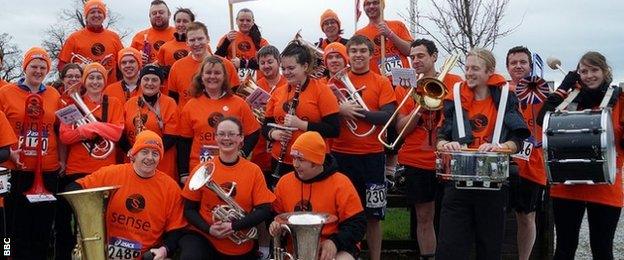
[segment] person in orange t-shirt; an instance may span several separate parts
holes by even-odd
[[[194,77],[191,94],[193,98],[189,100],[182,110],[178,127],[180,138],[177,149],[178,155],[178,171],[183,180],[194,167],[215,155],[216,147],[216,140],[214,134],[214,130],[220,119],[226,116],[233,116],[239,118],[243,124],[245,141],[243,146],[239,147],[244,155],[250,154],[258,139],[260,127],[249,106],[243,99],[233,94],[228,79],[229,73],[224,66],[225,59],[215,56],[210,56],[204,60],[199,69],[199,73]]]
[[[535,212],[541,205],[546,186],[546,176],[542,146],[542,128],[536,124],[536,118],[549,93],[547,83],[537,76],[531,75],[533,67],[531,52],[524,46],[515,46],[508,51],[506,59],[506,67],[511,78],[510,87],[518,97],[520,102],[520,109],[527,124],[532,133],[531,137],[524,141],[519,154],[513,155],[514,161],[518,166],[518,175],[510,175],[510,206],[515,209],[517,222],[517,242],[519,259],[529,259],[536,236]]]
[[[313,44],[323,50],[331,43],[336,42],[346,45],[348,40],[349,39],[344,38],[341,36],[344,32],[341,26],[341,22],[336,13],[332,9],[327,9],[322,13],[320,20],[320,26],[322,30],[326,37],[324,38],[319,38],[319,41]]]
[[[426,110],[421,107],[419,111],[420,115],[413,120],[410,125],[406,126],[410,117],[420,105],[416,103],[413,97],[409,97],[400,109],[400,113],[396,122],[396,129],[399,133],[403,128],[407,127],[403,136],[404,142],[398,153],[398,162],[403,168],[406,181],[406,197],[410,205],[414,205],[417,215],[417,237],[421,258],[433,257],[436,249],[436,240],[434,228],[435,202],[439,186],[435,170],[435,148],[437,133],[437,128],[442,118],[442,112]],[[435,65],[439,53],[435,43],[427,39],[418,39],[411,43],[410,57],[412,61],[412,65],[417,75],[421,74],[426,78],[438,78],[439,74],[436,70]],[[447,92],[452,88],[454,84],[462,80],[459,76],[447,73],[442,81]],[[395,91],[398,103],[406,98],[408,89],[404,87],[397,87]]]
[[[141,59],[141,53],[133,47],[128,47],[119,51],[118,56],[118,63],[122,76],[122,80],[106,86],[104,90],[104,94],[116,98],[124,104],[129,99],[138,95],[140,91],[138,87],[139,83],[138,79],[140,71],[143,66]]]
[[[215,54],[226,57],[232,61],[238,70],[238,75],[240,79],[245,78],[246,75],[257,76],[260,78],[256,73],[259,67],[256,57],[256,53],[260,48],[269,44],[267,40],[261,37],[261,33],[257,25],[255,24],[253,12],[247,8],[243,8],[237,13],[236,22],[239,31],[231,31],[220,39]]]
[[[286,174],[279,180],[275,189],[276,198],[273,204],[273,209],[276,214],[290,212],[303,211],[325,213],[338,217],[336,222],[328,223],[322,226],[319,259],[324,260],[338,259],[336,260],[355,259],[359,251],[359,242],[363,239],[366,229],[366,218],[357,192],[350,179],[338,170],[337,161],[330,155],[324,154],[326,149],[324,140],[318,132],[309,131],[300,135],[293,144],[291,150],[295,171]],[[276,236],[282,233],[279,223],[272,221],[269,230],[271,235]]]
[[[59,54],[58,70],[60,70],[68,63],[81,63],[85,65],[92,62],[97,62],[104,66],[108,72],[107,75],[108,80],[105,84],[111,84],[117,81],[117,53],[124,47],[118,34],[103,27],[103,23],[107,14],[107,9],[105,3],[101,0],[88,0],[84,6],[84,14],[86,27],[71,34],[65,42]]]
[[[24,193],[33,186],[35,172],[40,170],[43,174],[43,183],[46,190],[52,193],[56,193],[58,184],[58,174],[60,170],[57,130],[58,122],[55,113],[61,107],[60,94],[52,87],[45,86],[43,82],[51,67],[51,61],[47,52],[39,47],[33,47],[25,53],[22,64],[24,76],[16,82],[0,89],[0,110],[6,115],[12,131],[17,136],[19,141],[11,147],[10,156],[11,160],[3,162],[2,167],[12,170],[10,179],[11,191],[5,198],[6,217],[9,221],[6,226],[6,237],[11,237],[11,256],[16,259],[44,259],[47,255],[50,238],[40,234],[50,234],[54,217],[53,213],[57,203],[53,201],[37,201],[30,202]]]
[[[593,259],[614,259],[613,252],[613,242],[624,201],[623,184],[621,167],[624,151],[622,147],[622,96],[618,87],[610,100],[608,107],[612,108],[611,117],[615,139],[614,143],[617,155],[615,180],[613,184],[606,184],[588,185],[584,184],[570,185],[558,184],[550,186],[550,193],[552,200],[554,220],[557,240],[554,259],[573,259],[578,245],[579,231],[586,210],[590,233],[589,238]],[[567,96],[570,90],[580,86],[580,92],[572,102],[577,104],[575,111],[598,108],[613,79],[611,69],[606,59],[600,52],[587,52],[579,60],[576,71],[570,71],[565,77],[555,92],[549,95],[538,116],[537,122],[541,127],[546,111],[553,111]]]
[[[254,240],[247,234],[254,233],[250,229],[271,218],[271,204],[275,200],[275,196],[267,187],[262,172],[258,166],[245,159],[238,151],[243,142],[244,124],[238,119],[234,117],[224,117],[216,126],[214,132],[219,153],[194,169],[191,178],[186,181],[182,194],[184,198],[184,215],[190,224],[192,231],[185,235],[180,241],[182,252],[179,259],[258,259],[254,247]],[[241,219],[230,215],[226,220],[213,216],[214,208],[223,206],[239,206],[243,211]],[[214,185],[226,190],[219,196],[210,185]],[[236,205],[231,204],[223,200],[223,195],[228,196]],[[208,172],[202,172],[206,167],[213,169]],[[230,189],[235,189],[235,192],[226,192]],[[238,238],[231,236],[234,233]]]
[[[461,152],[463,146],[477,149],[481,152],[496,152],[500,148],[516,153],[521,146],[523,140],[531,135],[518,108],[518,101],[514,93],[509,94],[506,101],[501,100],[503,95],[501,86],[507,83],[503,77],[495,73],[495,58],[489,50],[476,48],[467,53],[465,69],[467,81],[455,84],[460,88],[460,96],[447,95],[444,105],[444,118],[441,126],[438,130],[437,150],[441,152]],[[441,208],[439,237],[435,258],[444,260],[469,258],[473,240],[476,236],[476,259],[500,259],[504,234],[505,208],[507,201],[507,187],[505,183],[500,189],[469,189],[457,188],[455,181],[445,182],[444,195]],[[456,119],[455,101],[460,103],[465,135],[460,137]],[[503,120],[499,140],[494,140],[496,120]],[[506,102],[502,119],[497,117],[499,102]],[[452,173],[456,174],[475,174],[473,173]]]
[[[287,86],[276,88],[271,95],[266,107],[265,120],[263,124],[263,134],[272,145],[271,153],[273,157],[272,163],[273,177],[277,177],[292,170],[292,159],[288,151],[295,138],[305,131],[317,131],[325,138],[339,137],[339,108],[337,100],[329,88],[318,80],[309,77],[309,73],[314,70],[315,61],[308,48],[297,40],[291,41],[281,54],[281,63],[282,73],[288,82]],[[272,127],[273,123],[296,130],[292,130]],[[273,186],[277,180],[272,180],[268,185]],[[292,101],[297,95],[297,102]],[[290,108],[291,104],[295,107]]]
[[[125,121],[124,134],[120,142],[120,145],[123,151],[130,151],[130,144],[134,143],[136,135],[143,130],[150,130],[158,134],[162,137],[165,151],[159,164],[158,169],[178,181],[176,162],[177,156],[176,150],[174,146],[178,135],[177,131],[179,116],[177,107],[175,101],[170,97],[163,95],[160,91],[162,83],[164,79],[164,71],[159,67],[152,65],[147,65],[141,71],[139,78],[140,86],[142,94],[132,98],[125,103],[124,108]]]
[[[183,208],[181,191],[177,183],[162,172],[156,169],[163,152],[163,144],[158,134],[146,129],[138,135],[134,144],[129,153],[130,163],[106,166],[87,176],[74,182],[67,186],[67,190],[87,189],[110,186],[119,186],[108,199],[105,218],[107,242],[107,257],[117,259],[142,259],[142,254],[151,253],[154,259],[165,259],[165,257],[172,257],[177,250],[180,237],[184,234],[187,223],[183,216]]]
[[[340,171],[349,177],[358,192],[362,205],[365,209],[367,220],[367,241],[372,259],[373,257],[380,254],[382,237],[381,222],[384,218],[386,190],[384,173],[385,169],[384,161],[385,157],[383,146],[376,138],[382,127],[389,119],[396,107],[396,99],[391,85],[388,79],[370,71],[370,61],[373,50],[373,43],[364,36],[356,35],[351,38],[346,46],[350,68],[337,73],[346,74],[346,78],[357,91],[360,101],[353,100],[341,102],[340,107],[341,124],[340,136],[332,140],[331,154],[336,158]],[[344,93],[352,92],[341,82],[329,82]],[[328,59],[327,63],[333,62]],[[352,124],[357,127],[348,126]]]
[[[188,25],[186,41],[190,51],[190,55],[179,60],[174,63],[170,71],[168,81],[169,95],[176,100],[180,109],[183,108],[188,100],[192,98],[191,91],[192,81],[195,75],[199,73],[200,64],[207,58],[213,56],[209,48],[209,37],[207,28],[202,22],[193,22]],[[229,84],[233,89],[240,85],[240,80],[237,74],[236,69],[232,62],[224,58],[217,56],[221,59],[229,76],[228,78]]]
[[[195,21],[195,15],[189,8],[178,8],[173,17],[175,24],[176,33],[173,33],[174,39],[166,42],[159,48],[156,58],[157,64],[165,70],[165,78],[167,79],[172,65],[178,60],[189,55],[189,47],[186,42],[186,35],[187,27],[190,23]],[[166,94],[168,92],[162,92]],[[166,86],[166,80],[165,81]]]
[[[10,147],[18,142],[17,138],[14,133],[11,129],[11,126],[7,119],[5,114],[0,110],[0,164],[10,159],[11,150]],[[4,208],[4,197],[0,197],[0,208]],[[0,219],[4,219],[5,217],[4,213],[4,209],[0,213]],[[0,227],[0,233],[4,233],[4,227]],[[7,180],[3,180],[3,185],[6,184]],[[1,195],[5,195],[3,192]]]
[[[171,13],[165,1],[159,0],[155,0],[150,2],[149,16],[151,27],[136,33],[132,39],[131,47],[141,51],[142,56],[141,60],[143,64],[150,64],[155,62],[157,54],[164,43],[174,39],[174,34],[176,30],[174,27],[169,26],[169,21]]]
[[[2,49],[0,47],[0,70],[2,70],[4,57],[4,53]],[[0,88],[4,87],[4,86],[9,84],[10,83],[4,80],[5,79],[0,78]]]

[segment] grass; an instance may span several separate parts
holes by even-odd
[[[382,220],[383,239],[388,240],[405,240],[409,239],[410,233],[410,219],[409,210],[406,208],[388,208],[386,214],[384,222]]]

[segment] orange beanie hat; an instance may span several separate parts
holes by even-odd
[[[30,62],[35,59],[40,59],[46,62],[47,66],[47,71],[49,72],[51,68],[51,60],[49,55],[46,50],[40,47],[33,47],[26,52],[23,58],[22,66],[23,70],[25,70]]]
[[[326,20],[333,19],[338,23],[338,27],[341,28],[341,22],[338,17],[336,13],[332,10],[331,9],[327,9],[321,16],[320,21],[320,25],[322,29],[323,24]]]
[[[326,147],[325,142],[322,137],[318,132],[313,131],[309,131],[302,134],[296,139],[291,148],[291,155],[303,157],[304,159],[312,162],[316,164],[322,165],[325,159],[325,155]]]
[[[105,82],[107,81],[107,71],[101,64],[97,63],[90,63],[83,68],[82,82],[84,85],[86,80],[89,75],[90,74],[94,72],[98,72],[102,74]]]
[[[107,12],[107,8],[105,3],[101,0],[88,0],[84,5],[84,18],[86,18],[88,13],[93,9],[95,8],[99,9],[104,13],[104,17],[106,18]]]
[[[346,48],[342,43],[338,42],[333,42],[329,44],[324,48],[323,62],[327,67],[327,56],[331,53],[338,53],[344,60],[346,65],[350,62],[349,61]]]
[[[133,146],[129,152],[130,155],[134,155],[142,149],[147,148],[153,148],[157,150],[162,157],[164,153],[163,143],[162,138],[156,133],[150,130],[142,130],[136,137]]]
[[[139,66],[139,70],[142,66],[142,61],[141,54],[139,51],[132,47],[127,47],[122,49],[118,52],[117,59],[117,64],[120,65],[121,63],[122,58],[127,55],[131,55],[132,56],[137,60]]]

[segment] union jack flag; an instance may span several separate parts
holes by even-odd
[[[526,78],[521,79],[516,87],[515,92],[519,100],[523,105],[532,104],[538,104],[544,102],[544,101],[549,93],[549,87],[545,80],[540,77],[535,76],[531,76]]]

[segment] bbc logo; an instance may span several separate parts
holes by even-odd
[[[3,246],[3,255],[6,256],[11,256],[11,244],[10,246],[11,241],[10,238],[4,238],[3,241],[4,245]]]

